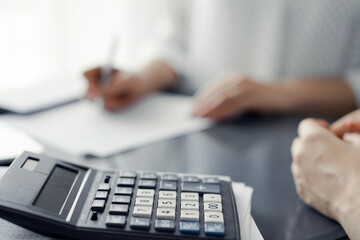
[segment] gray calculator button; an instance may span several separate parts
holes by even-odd
[[[115,192],[114,194],[117,195],[132,195],[133,188],[127,187],[116,187]]]
[[[114,215],[127,215],[129,209],[129,205],[125,204],[112,204],[110,207],[109,214]]]
[[[155,229],[158,231],[162,231],[173,232],[175,229],[175,221],[173,220],[166,220],[156,219],[155,224]]]
[[[205,212],[204,215],[204,219],[205,223],[211,222],[220,223],[224,223],[224,219],[223,214],[222,212]]]
[[[102,212],[104,210],[105,204],[105,200],[94,200],[91,207],[91,210],[99,212]]]
[[[157,174],[154,172],[145,172],[141,173],[140,177],[141,179],[156,180],[157,178]]]
[[[193,183],[183,182],[181,185],[181,191],[189,192],[208,193],[215,193],[219,194],[220,192],[220,185],[218,184],[211,184]]]
[[[132,217],[130,223],[130,227],[135,229],[139,229],[148,230],[150,227],[150,218],[136,217]]]
[[[190,182],[195,183],[199,182],[199,178],[196,176],[184,176],[182,179],[183,182]]]
[[[99,199],[106,200],[108,195],[108,192],[104,191],[97,191],[95,197],[95,199]]]
[[[162,176],[162,180],[172,181],[176,181],[178,180],[178,176],[175,174],[165,174]]]
[[[176,191],[177,189],[177,182],[171,181],[160,181],[160,190]]]
[[[140,180],[139,183],[139,188],[154,189],[156,186],[156,181],[154,180]]]
[[[127,186],[131,187],[134,186],[135,182],[135,179],[133,178],[119,178],[117,182],[117,186]]]
[[[132,178],[136,178],[137,175],[136,172],[132,171],[123,171],[120,173],[120,177]]]
[[[219,179],[215,177],[208,177],[210,178],[205,178],[201,181],[204,183],[214,184],[218,184],[219,183]]]
[[[155,194],[155,190],[151,189],[138,189],[136,195],[138,197],[148,197],[153,198]]]
[[[106,221],[106,226],[111,227],[124,227],[126,222],[126,218],[125,216],[113,215],[108,215]]]
[[[110,184],[106,183],[101,183],[100,185],[99,183],[98,191],[109,191],[110,189]]]
[[[114,195],[112,201],[112,203],[118,203],[129,204],[131,199],[131,197],[130,196],[122,195]]]

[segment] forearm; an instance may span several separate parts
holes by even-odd
[[[299,112],[307,114],[337,117],[354,110],[356,107],[355,97],[350,87],[344,79],[339,77],[339,78],[334,77],[330,79],[308,78],[297,81],[277,84],[277,86],[282,92],[285,97],[284,100],[287,99],[284,109],[289,112]]]
[[[142,76],[144,80],[150,91],[154,91],[159,90],[170,88],[174,86],[178,80],[178,75],[174,69],[172,68],[167,64],[163,62],[157,61],[153,61],[148,64],[140,73]]]

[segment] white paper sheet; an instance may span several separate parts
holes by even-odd
[[[9,160],[13,159],[24,151],[30,151],[36,153],[41,153],[44,151],[44,147],[26,134],[14,128],[8,124],[0,120],[0,162]]]
[[[26,116],[4,116],[3,119],[9,123],[23,130],[40,141],[67,152],[76,155],[80,155],[91,154],[99,157],[103,157],[161,140],[201,130],[209,127],[210,123],[206,120],[191,117],[190,112],[192,108],[193,99],[189,97],[165,94],[151,95],[136,106],[125,111],[117,113],[110,113],[105,111],[98,105],[88,101],[84,100],[58,108]]]
[[[9,167],[0,167],[0,180],[2,177],[6,172],[8,168]]]
[[[241,233],[241,240],[263,240],[263,238],[251,215],[251,201],[253,190],[251,187],[247,186],[243,183],[238,182],[234,182],[232,185],[236,201],[239,221],[240,225]]]
[[[43,82],[38,84],[24,88],[5,91],[0,91],[0,108],[14,112],[22,114],[29,113],[60,105],[69,102],[82,98],[85,94],[86,86],[85,80],[79,79],[73,81],[61,79],[57,79],[49,81]]]

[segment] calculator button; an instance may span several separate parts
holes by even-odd
[[[153,198],[155,193],[156,192],[152,189],[138,189],[137,192],[137,197],[148,197]]]
[[[193,183],[183,182],[181,185],[181,191],[191,192],[206,193],[215,193],[219,194],[220,192],[220,185],[218,184],[209,184]]]
[[[111,178],[111,176],[107,175],[106,175],[104,179],[104,183],[109,183]]]
[[[198,222],[191,222],[181,221],[180,223],[180,227],[179,229],[181,233],[188,234],[199,234],[200,232],[200,223]]]
[[[105,204],[105,200],[94,200],[91,207],[91,210],[99,212],[102,212],[104,210]]]
[[[204,183],[213,184],[217,184],[219,183],[219,179],[215,177],[210,177],[208,178],[203,178],[202,181]]]
[[[177,190],[177,182],[173,181],[160,181],[160,190],[164,190],[175,191]]]
[[[217,236],[221,237],[225,236],[225,227],[223,223],[205,223],[205,228],[204,230],[206,235],[213,236]]]
[[[158,202],[158,208],[175,208],[176,206],[176,200],[166,199],[159,199]]]
[[[159,199],[176,199],[177,193],[178,192],[172,191],[159,191]]]
[[[117,195],[132,195],[133,188],[125,187],[116,187],[115,192],[114,194]]]
[[[205,223],[211,222],[220,223],[224,223],[223,213],[219,212],[205,212]]]
[[[131,178],[119,178],[117,182],[117,186],[130,186],[130,187],[134,186],[135,182],[135,179]]]
[[[145,188],[154,189],[156,186],[156,181],[154,180],[140,180],[139,183],[139,187],[141,188]]]
[[[91,216],[90,220],[91,218],[91,221],[97,221],[98,219],[98,213],[96,212],[92,212]]]
[[[129,205],[125,204],[112,204],[110,207],[109,214],[114,215],[127,215],[129,209]]]
[[[126,221],[126,217],[124,216],[108,215],[105,223],[107,225],[105,226],[112,227],[121,227],[121,228],[125,226]]]
[[[182,221],[191,221],[198,222],[199,220],[199,211],[189,210],[181,210],[180,219]]]
[[[132,217],[130,223],[130,227],[135,229],[139,229],[148,230],[150,227],[150,218],[136,217]]]
[[[193,201],[181,201],[181,210],[197,210],[198,212],[199,208],[199,202]]]
[[[222,205],[221,203],[207,202],[208,203],[204,203],[204,212],[222,212]]]
[[[203,198],[204,200],[204,202],[212,202],[221,203],[221,195],[217,194],[204,194]]]
[[[153,198],[147,198],[137,197],[135,202],[135,206],[145,206],[152,207],[153,203]]]
[[[110,189],[110,184],[106,183],[100,183],[98,189],[98,191],[109,191]]]
[[[158,208],[157,211],[157,218],[163,219],[167,219],[174,220],[175,218],[175,208]]]
[[[183,182],[190,182],[195,183],[199,182],[199,178],[196,176],[184,176],[182,179]]]
[[[156,219],[155,224],[155,229],[159,231],[167,231],[171,232],[175,230],[175,222],[174,220],[170,220]]]
[[[97,191],[95,197],[95,199],[99,199],[106,200],[108,195],[109,194],[105,191]]]
[[[152,207],[145,207],[135,206],[133,210],[133,216],[138,217],[146,217],[150,218],[152,213]]]
[[[130,196],[122,195],[114,195],[112,199],[112,203],[117,203],[130,204],[131,198]]]
[[[175,174],[165,174],[162,176],[162,180],[172,181],[176,181],[178,180],[178,176]]]
[[[181,201],[199,201],[199,195],[198,193],[182,192],[181,195]]]
[[[137,175],[136,172],[132,171],[123,171],[120,173],[120,177],[132,178],[136,178]]]
[[[156,180],[157,178],[157,174],[154,172],[145,172],[141,173],[140,177],[141,179]]]

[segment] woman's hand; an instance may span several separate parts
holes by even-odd
[[[88,86],[87,97],[90,99],[94,99],[100,97],[104,99],[104,106],[108,111],[120,110],[131,105],[140,99],[152,90],[151,86],[148,85],[144,77],[139,75],[126,73],[114,70],[110,80],[108,84],[104,86],[100,86],[100,73],[101,69],[99,68],[92,69],[84,73],[84,75],[88,81]]]
[[[276,87],[275,85],[270,85],[258,83],[243,74],[238,72],[234,72],[229,75],[219,82],[208,88],[197,97],[193,110],[193,115],[199,117],[208,118],[215,121],[220,121],[231,117],[235,115],[243,113],[247,111],[254,111],[266,113],[271,112],[278,112],[283,110],[287,104],[281,89]]]
[[[284,80],[266,84],[259,83],[238,71],[229,75],[219,82],[210,87],[200,94],[195,104],[193,111],[194,116],[209,118],[216,121],[222,120],[247,111],[254,111],[262,113],[301,113],[320,116],[340,116],[355,109],[356,105],[355,97],[352,90],[345,80],[341,77],[327,76],[300,78],[289,81]]]
[[[336,135],[342,138],[345,134],[350,133],[360,133],[360,110],[356,110],[346,115],[338,120],[332,124],[331,129]]]
[[[85,72],[84,75],[88,82],[87,98],[92,100],[99,97],[104,98],[104,107],[110,111],[120,110],[130,106],[148,94],[172,86],[177,79],[176,73],[166,64],[159,62],[151,62],[144,70],[138,73],[127,73],[114,69],[110,80],[108,84],[104,86],[101,86],[100,81],[101,67],[95,68]]]

